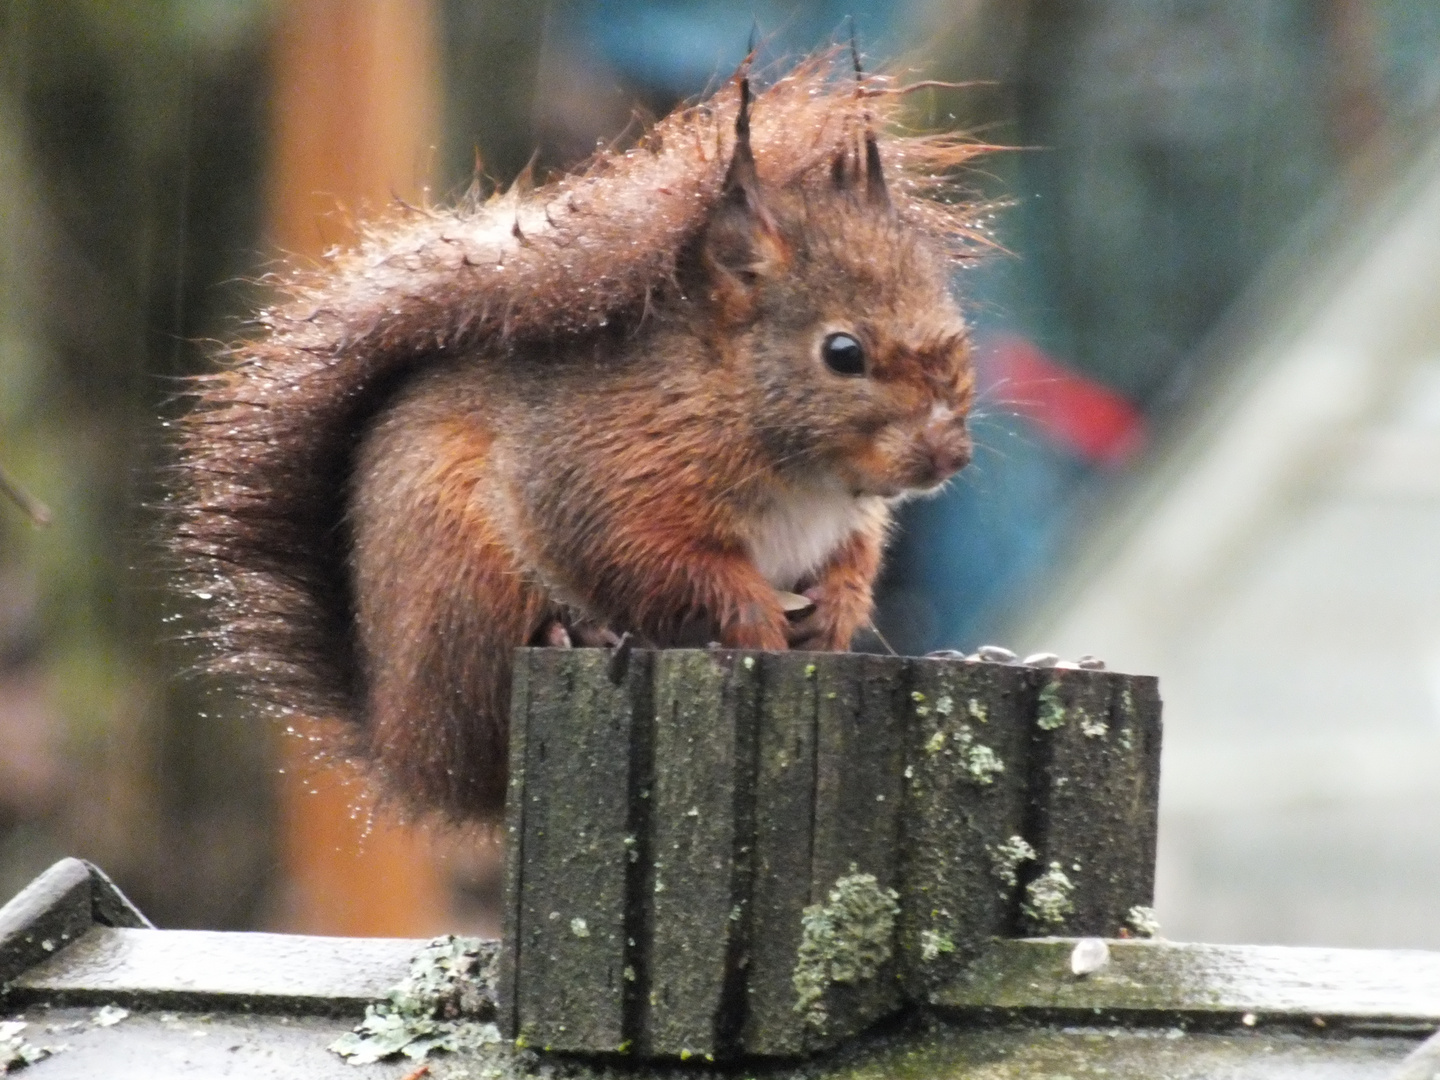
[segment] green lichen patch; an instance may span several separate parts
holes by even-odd
[[[988,849],[991,861],[992,875],[1008,888],[1012,888],[1018,883],[1017,870],[1021,863],[1034,860],[1037,856],[1034,848],[1018,835],[1012,835],[1009,839]]]
[[[435,1051],[471,1051],[501,1042],[500,1032],[493,1022],[494,1006],[486,987],[492,982],[488,970],[494,959],[494,950],[477,939],[448,935],[431,940],[412,960],[409,974],[389,992],[384,1000],[367,1007],[365,1019],[355,1028],[328,1047],[354,1065],[369,1064],[400,1055],[421,1061]]]
[[[1077,723],[1083,734],[1091,738],[1102,737],[1108,733],[1108,723],[1103,719],[1094,717],[1080,704],[1065,705],[1061,682],[1058,678],[1052,678],[1039,690],[1036,723],[1039,728],[1046,731],[1054,731],[1069,722]]]
[[[1042,730],[1054,730],[1064,725],[1066,721],[1066,708],[1062,699],[1059,682],[1053,680],[1046,683],[1038,694],[1037,725]]]
[[[934,732],[925,743],[924,749],[927,755],[932,757],[942,754],[958,758],[958,764],[970,781],[983,786],[992,784],[996,774],[1004,772],[1005,764],[992,748],[976,742],[971,728],[966,723],[959,723],[951,733],[942,728]],[[953,743],[953,750],[946,744]],[[950,702],[947,697],[941,701]]]
[[[1063,923],[1066,916],[1075,909],[1071,898],[1075,885],[1063,871],[1058,862],[1051,862],[1048,869],[1026,887],[1027,900],[1021,905],[1023,913],[1038,924],[1053,926]]]
[[[937,700],[935,704],[935,712],[941,716],[947,717],[952,714],[954,706],[953,699],[948,695],[942,695]]]
[[[20,1020],[0,1021],[0,1073],[8,1073],[40,1061],[65,1048],[61,1046],[40,1046],[29,1041],[22,1033],[29,1025],[26,1021]]]
[[[990,747],[975,743],[966,748],[966,768],[971,780],[980,785],[991,785],[996,774],[1004,772],[1004,763]]]
[[[874,977],[893,953],[895,925],[899,910],[897,892],[881,886],[873,874],[856,873],[839,878],[824,904],[809,905],[802,914],[802,936],[792,980],[797,996],[794,1010],[803,1015],[806,1025],[823,1032],[830,1019],[824,1005],[824,994],[832,984],[856,984]]]
[[[967,711],[970,717],[981,723],[989,723],[989,710],[987,706],[977,698],[970,698],[967,705]]]
[[[1149,938],[1158,936],[1161,930],[1161,926],[1154,908],[1143,905],[1135,905],[1130,908],[1127,914],[1127,923],[1135,932],[1141,936]]]
[[[942,955],[955,952],[956,947],[953,940],[947,935],[938,931],[928,929],[922,931],[920,936],[921,954],[922,961],[931,962],[937,959]]]

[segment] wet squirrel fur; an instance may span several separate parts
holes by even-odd
[[[285,713],[347,722],[346,751],[369,762],[386,792],[456,819],[493,817],[503,800],[512,649],[553,637],[555,626],[630,631],[651,644],[844,650],[869,614],[892,502],[914,491],[933,489],[966,463],[972,380],[965,325],[949,290],[953,261],[974,249],[973,208],[947,195],[952,174],[978,151],[960,136],[890,134],[900,95],[879,77],[843,78],[834,54],[806,60],[752,99],[743,74],[702,103],[665,117],[635,149],[605,154],[554,182],[441,209],[402,206],[366,228],[358,246],[279,279],[280,301],[260,315],[258,335],[229,347],[215,372],[197,378],[181,432],[173,505],[175,542],[189,591],[206,605],[210,664]],[[804,592],[815,611],[795,624],[786,619],[775,590]]]

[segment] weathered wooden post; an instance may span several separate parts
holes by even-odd
[[[1097,671],[851,654],[756,653],[716,650],[636,651],[618,666],[607,650],[531,650],[516,657],[500,1022],[525,1043],[558,1050],[663,1057],[793,1056],[832,1046],[911,1002],[925,1002],[994,936],[1117,935],[1152,902],[1161,708],[1154,679]]]

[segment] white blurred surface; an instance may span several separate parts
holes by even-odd
[[[1157,674],[1166,708],[1157,907],[1167,937],[1187,940],[1440,948],[1440,157],[1430,152],[1377,214],[1324,263],[1291,267],[1296,287],[1261,304],[1270,314],[1229,338],[1233,376],[1157,468],[1132,492],[1119,522],[1104,532],[1074,578],[1056,591],[1045,615],[1023,632],[1021,646],[1104,656],[1113,669]]]

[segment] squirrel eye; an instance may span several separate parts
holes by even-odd
[[[826,366],[834,373],[846,376],[859,376],[865,374],[865,355],[863,347],[853,336],[845,333],[832,333],[825,338],[821,347],[821,355]]]

